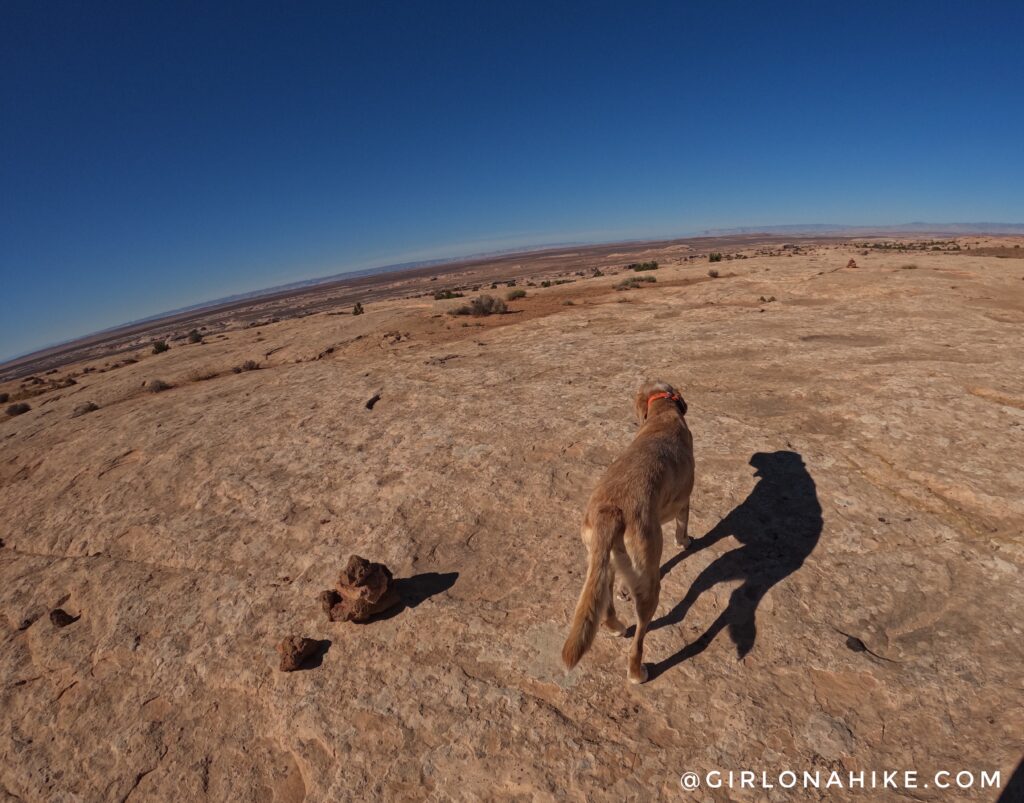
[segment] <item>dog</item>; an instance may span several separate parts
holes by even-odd
[[[627,630],[615,615],[613,589],[617,572],[632,595],[636,610],[636,628],[630,652],[627,677],[633,684],[646,682],[649,673],[642,661],[644,636],[659,602],[662,546],[662,524],[675,519],[675,542],[684,548],[689,546],[688,523],[695,468],[692,437],[685,419],[687,404],[672,386],[662,382],[643,382],[637,391],[634,404],[641,428],[624,453],[610,465],[590,497],[582,526],[582,539],[588,551],[587,574],[561,658],[567,668],[572,669],[591,646],[600,623],[619,636]]]

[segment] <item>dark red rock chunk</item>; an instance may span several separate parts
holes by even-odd
[[[289,672],[299,670],[311,658],[322,649],[322,641],[296,636],[285,637],[275,648],[280,655],[279,669],[283,672]]]
[[[353,555],[339,577],[336,590],[332,589],[322,592],[320,596],[321,603],[331,621],[345,621],[364,622],[398,604],[401,598],[394,587],[392,572],[381,563],[373,563],[361,557]]]

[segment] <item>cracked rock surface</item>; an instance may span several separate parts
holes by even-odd
[[[529,292],[507,315],[466,321],[443,314],[452,303],[418,299],[367,304],[364,316],[312,314],[173,348],[33,398],[30,412],[0,421],[0,798],[14,800],[679,800],[679,774],[688,770],[1000,770],[1005,783],[1024,753],[1024,337],[1024,260],[953,254],[868,254],[833,245],[786,258],[759,256],[720,264],[721,278],[708,279],[706,262],[678,263],[671,252],[646,254],[662,262],[655,285],[616,293],[614,274]],[[586,564],[577,528],[592,484],[635,433],[630,396],[640,376],[664,378],[683,390],[698,463],[688,552],[678,553],[667,525],[661,602],[645,648],[654,678],[639,688],[626,683],[626,641],[602,637],[568,676],[558,659]],[[422,589],[416,604],[361,627],[327,621],[316,595],[336,584],[340,557],[355,553],[381,562]],[[279,673],[273,647],[289,632],[333,643],[316,671]],[[702,790],[695,800],[785,800],[783,791]],[[48,615],[58,607],[80,619],[56,628]],[[956,799],[993,801],[998,794],[975,788]],[[920,789],[899,799],[941,800],[937,789]],[[147,394],[142,384],[158,377],[171,387]],[[838,791],[829,800],[864,800],[863,793]],[[71,417],[87,398],[99,409]],[[260,370],[230,371],[250,358]],[[435,588],[417,577],[449,577]]]

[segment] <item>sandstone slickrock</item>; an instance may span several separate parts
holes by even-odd
[[[791,257],[749,254],[711,281],[697,252],[728,247],[620,245],[596,261],[589,251],[519,256],[490,268],[485,281],[531,274],[538,280],[599,266],[605,276],[533,289],[514,314],[475,319],[468,328],[444,311],[460,300],[374,299],[363,316],[312,314],[246,330],[246,320],[276,317],[271,301],[204,320],[206,344],[150,355],[150,340],[70,366],[80,384],[32,397],[32,413],[0,421],[0,795],[29,801],[256,800],[774,801],[792,799],[785,791],[680,790],[680,773],[738,770],[999,770],[1005,784],[1024,753],[1024,428],[1024,260],[959,252],[902,254],[825,244]],[[665,546],[660,606],[644,647],[658,673],[645,687],[630,687],[623,671],[627,642],[600,637],[577,670],[566,676],[557,659],[582,582],[581,512],[596,479],[636,432],[630,396],[641,373],[677,382],[688,404],[697,465],[688,552]],[[361,627],[328,624],[316,600],[352,553],[390,566],[404,596],[406,578],[459,575],[401,613]],[[272,647],[287,633],[336,639],[319,669],[281,674]],[[616,304],[623,264],[657,259],[659,282]],[[998,790],[939,791],[933,787],[912,793],[919,801],[996,801]],[[829,802],[912,798],[823,788]],[[58,631],[45,618],[56,605],[86,616]],[[69,419],[85,398],[100,404],[103,413]],[[145,394],[140,383],[158,375],[173,391]],[[383,386],[388,399],[367,414],[362,405]],[[380,340],[386,330],[411,333],[398,344]],[[262,362],[259,371],[230,372],[249,358]]]

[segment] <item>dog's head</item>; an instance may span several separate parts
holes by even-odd
[[[660,381],[641,381],[635,396],[634,405],[637,418],[641,424],[647,419],[648,411],[648,403],[651,396],[660,393],[666,393],[678,397],[676,404],[681,415],[685,415],[688,409],[686,403],[678,392],[670,384]]]

